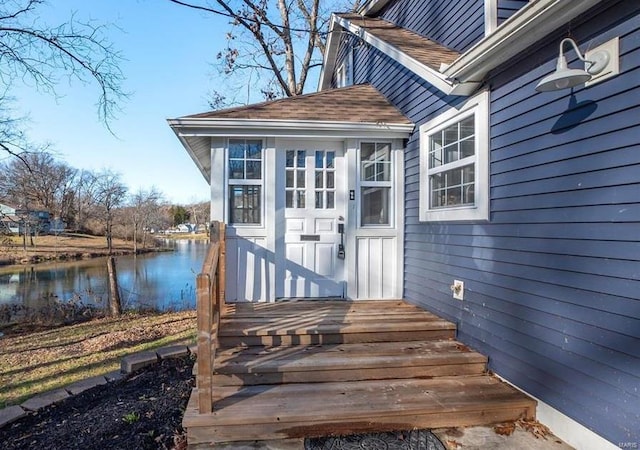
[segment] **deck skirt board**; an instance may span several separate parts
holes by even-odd
[[[317,300],[251,304],[239,303],[228,305],[218,333],[219,349],[215,355],[213,375],[213,412],[200,415],[198,389],[193,390],[183,421],[187,434],[189,447],[225,442],[323,436],[338,434],[391,431],[401,429],[483,425],[535,416],[535,401],[486,372],[487,358],[455,340],[456,325],[400,300],[354,302]]]

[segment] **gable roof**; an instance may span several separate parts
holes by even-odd
[[[459,58],[460,54],[456,51],[445,47],[416,33],[379,18],[372,18],[353,13],[332,15],[331,28],[326,48],[325,59],[320,77],[320,90],[331,87],[331,76],[335,67],[335,60],[340,42],[341,30],[345,30],[357,36],[367,43],[395,60],[415,73],[446,94],[461,95],[468,95],[477,89],[480,83],[459,83],[451,80],[441,73],[441,67],[446,66]]]
[[[443,46],[414,32],[382,19],[365,17],[354,13],[349,14],[336,14],[337,17],[344,19],[357,26],[390,45],[396,48],[403,53],[421,63],[437,71],[439,70],[442,64],[448,65],[459,57],[461,53]]]
[[[201,113],[168,120],[169,124],[207,181],[211,181],[211,164],[212,138],[218,138],[218,142],[227,137],[256,137],[260,138],[277,137],[310,138],[335,138],[339,139],[352,138],[381,139],[408,138],[414,127],[413,123],[408,119],[379,92],[370,84],[362,84],[338,89],[334,89],[245,106]]]
[[[578,1],[556,0],[531,0],[496,29],[449,63],[443,58],[442,67],[434,67],[434,61],[430,63],[413,53],[394,38],[399,31],[390,34],[377,32],[372,28],[368,29],[366,25],[370,19],[363,16],[377,14],[389,2],[386,0],[369,0],[362,7],[359,14],[348,14],[332,15],[330,30],[319,86],[320,90],[330,88],[342,33],[348,32],[359,37],[370,45],[394,59],[447,95],[472,95],[482,83],[487,73],[525,51],[540,40],[604,0],[584,0]],[[442,58],[438,48],[432,56]]]

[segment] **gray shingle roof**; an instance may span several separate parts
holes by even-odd
[[[368,84],[362,84],[276,100],[257,104],[190,115],[183,118],[240,119],[267,120],[289,120],[335,122],[370,123],[405,124],[412,123],[379,92],[372,86]]]
[[[458,52],[450,49],[409,30],[400,27],[390,22],[377,18],[371,18],[352,13],[337,14],[337,16],[349,21],[354,25],[361,27],[372,35],[389,44],[421,63],[428,66],[439,72],[441,63],[450,64],[460,56]]]

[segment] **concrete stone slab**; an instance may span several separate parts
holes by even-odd
[[[137,353],[124,357],[121,361],[121,371],[124,373],[131,373],[141,368],[154,364],[158,362],[158,355],[154,352],[148,351],[146,352],[141,352]]]
[[[95,376],[71,384],[65,387],[65,388],[70,394],[75,395],[97,386],[106,384],[108,382],[104,376]]]
[[[194,355],[197,355],[197,345],[195,344],[188,346],[188,348],[189,352]]]
[[[479,427],[458,428],[435,430],[431,430],[449,450],[484,450],[488,449],[497,450],[573,450],[573,448],[552,434],[547,434],[543,437],[537,437],[531,432],[517,426],[510,435],[504,435],[496,433],[493,427],[477,426]]]
[[[189,355],[189,348],[185,345],[176,345],[170,346],[160,348],[155,351],[160,359],[175,358],[183,357]]]
[[[304,439],[284,439],[282,440],[250,441],[244,441],[229,443],[216,444],[215,449],[232,450],[305,450]]]
[[[67,398],[71,395],[64,389],[58,389],[42,394],[38,395],[29,399],[20,405],[23,408],[27,410],[34,411],[44,408]]]
[[[114,371],[104,374],[105,379],[109,382],[113,382],[118,381],[126,377],[126,374],[118,370]]]
[[[11,406],[1,409],[0,410],[0,428],[13,422],[27,415],[27,412],[20,406],[15,405]]]

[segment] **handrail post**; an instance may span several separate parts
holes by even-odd
[[[199,413],[203,414],[212,412],[212,382],[213,362],[211,356],[211,348],[212,338],[211,334],[212,310],[211,292],[210,288],[211,282],[209,274],[205,273],[199,273],[196,278],[197,294],[197,349],[198,353],[197,370],[197,382],[199,409]]]
[[[224,315],[226,312],[226,225],[220,221],[219,226],[219,240],[220,246],[219,253],[218,272],[217,270],[218,278],[218,299],[220,307],[220,316]]]
[[[218,345],[218,332],[221,315],[225,312],[224,299],[226,258],[225,235],[225,227],[224,223],[213,221],[210,227],[210,245],[204,261],[201,273],[197,275],[197,345],[198,349],[197,382],[199,409],[199,413],[205,414],[213,412],[213,375],[216,350]]]

